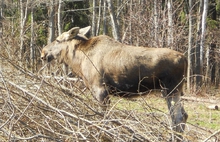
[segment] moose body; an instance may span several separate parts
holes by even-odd
[[[121,43],[109,37],[104,35],[93,37],[88,39],[85,35],[90,31],[90,27],[81,28],[75,27],[57,37],[57,39],[53,42],[44,47],[41,54],[41,58],[49,62],[54,59],[56,59],[61,63],[67,64],[72,70],[75,73],[82,78],[85,84],[92,92],[95,98],[102,104],[106,104],[108,101],[108,95],[112,94],[124,97],[137,96],[142,95],[147,91],[154,89],[158,89],[162,90],[162,93],[167,102],[172,118],[174,126],[177,126],[175,131],[182,132],[184,128],[184,125],[179,125],[186,122],[187,116],[180,102],[180,96],[182,95],[183,81],[184,76],[186,73],[187,61],[183,54],[173,50],[165,48],[150,48],[129,46]],[[172,105],[171,101],[175,101],[175,105]]]

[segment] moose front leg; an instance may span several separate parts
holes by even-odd
[[[93,89],[93,94],[95,98],[99,103],[102,108],[102,110],[106,111],[105,110],[108,108],[106,107],[110,104],[109,95],[108,97],[108,92],[104,86],[95,86],[97,87],[93,87],[92,91]]]
[[[179,133],[185,132],[184,131],[185,127],[185,124],[187,120],[188,116],[184,109],[182,104],[181,101],[180,97],[180,93],[176,93],[171,96],[167,96],[166,99],[169,111],[170,111],[171,119],[172,117],[172,122],[173,130]],[[180,138],[181,138],[181,135],[175,135]]]

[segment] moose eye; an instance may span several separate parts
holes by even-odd
[[[60,41],[56,39],[57,42],[60,43]]]

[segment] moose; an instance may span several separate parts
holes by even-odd
[[[187,63],[187,59],[182,53],[166,48],[151,48],[126,45],[117,41],[106,35],[102,35],[89,38],[87,37],[87,33],[89,33],[91,27],[89,26],[84,28],[75,27],[57,37],[56,40],[50,43],[43,48],[41,54],[41,59],[49,62],[55,59],[60,63],[63,63],[69,66],[75,74],[82,78],[86,86],[92,93],[94,97],[102,106],[106,106],[110,103],[109,99],[109,95],[116,95],[122,97],[133,97],[147,94],[146,92],[153,89],[160,90],[167,103],[168,108],[172,119],[173,129],[177,132],[182,133],[184,130],[186,121],[188,116],[183,107],[181,101],[181,97],[183,94],[183,85],[185,81],[184,76],[186,75]]]

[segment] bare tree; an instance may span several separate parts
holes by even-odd
[[[20,58],[19,56],[21,62],[24,55],[24,30],[27,19],[28,9],[29,0],[26,1],[26,7],[24,7],[24,3],[23,0],[20,0]]]
[[[3,10],[4,4],[4,0],[1,0],[0,7],[0,34],[4,34],[3,33],[3,25],[2,21],[3,17]],[[1,38],[1,35],[0,36]]]
[[[106,15],[106,0],[104,0],[103,3],[103,35],[106,35],[107,33],[107,25],[106,22],[107,24],[106,20],[107,22]]]
[[[204,56],[203,58],[204,48],[205,37],[206,27],[207,14],[208,10],[208,0],[204,0],[203,12],[202,16],[201,27],[201,36],[200,51],[200,62],[202,70],[203,70],[203,60]],[[209,51],[208,49],[207,54],[208,56]],[[207,60],[208,62],[208,59]]]
[[[92,14],[93,12],[92,19],[92,35],[95,36],[96,34],[96,0],[93,0],[93,7]]]
[[[189,0],[189,29],[188,44],[188,60],[187,75],[187,93],[190,93],[190,88],[191,84],[190,80],[191,70],[191,58],[192,42],[192,31],[193,33],[192,29],[193,25],[192,21],[193,23],[192,18],[192,0]]]
[[[61,35],[62,33],[62,0],[59,0],[58,3],[58,11],[57,16],[58,24],[57,22],[58,26],[58,34]]]
[[[153,9],[154,17],[154,39],[155,43],[154,41],[154,46],[157,47],[158,35],[158,16],[157,3],[158,5],[157,0],[154,0],[154,11]]]
[[[96,35],[98,35],[100,30],[100,23],[101,19],[102,5],[102,0],[99,0],[99,11],[98,15],[97,24]]]
[[[118,41],[120,41],[119,31],[117,22],[114,10],[114,7],[112,3],[112,0],[107,0],[108,6],[109,11],[111,20],[112,22],[112,31],[114,38]]]
[[[172,13],[173,15],[172,10],[172,0],[168,0],[167,4],[168,10],[168,36],[167,34],[168,40],[168,48],[169,46],[172,50],[173,48],[173,20]]]
[[[49,7],[49,13],[48,11],[49,15],[49,19],[48,34],[48,41],[47,42],[49,43],[53,41],[55,37],[55,24],[54,26],[55,22],[55,18],[54,20],[55,16],[55,9],[54,8],[55,0],[50,0]]]
[[[34,71],[34,60],[35,56],[34,41],[34,7],[32,3],[31,8],[31,33],[30,48],[30,63],[32,70],[33,73]]]
[[[195,56],[195,75],[196,73],[195,80],[195,89],[194,87],[195,91],[199,86],[200,88],[202,81],[202,71],[200,59],[200,55],[201,55],[200,51],[201,51],[200,49],[201,45],[200,47],[201,41],[201,27],[202,15],[201,17],[202,13],[203,5],[203,0],[200,0],[199,7],[199,9],[198,14],[199,12],[197,19],[197,37],[196,41]]]

